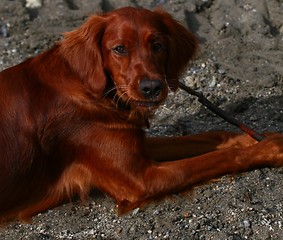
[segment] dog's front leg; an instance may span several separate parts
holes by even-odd
[[[237,147],[237,148],[250,146],[256,143],[256,141],[246,134],[226,132],[227,131],[214,131],[194,135],[175,137],[154,137],[146,138],[146,152],[155,160],[160,162],[165,161],[169,161],[181,159],[198,156],[206,153],[222,149],[233,147]]]
[[[188,158],[176,161],[164,162],[157,163],[153,162],[149,164],[144,168],[140,170],[140,177],[139,182],[144,192],[141,196],[142,198],[136,200],[136,202],[130,202],[124,201],[120,202],[120,211],[124,212],[145,202],[166,195],[183,191],[196,185],[227,174],[233,174],[250,170],[262,167],[278,167],[283,165],[283,135],[277,135],[266,139],[259,143],[246,147],[237,148],[237,147],[226,148],[210,152],[196,157]],[[165,147],[163,152],[166,152]]]

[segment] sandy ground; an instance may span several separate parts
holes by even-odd
[[[184,82],[202,92],[221,107],[259,131],[283,131],[283,0],[277,0],[181,0],[177,1],[161,0],[148,1],[80,0],[44,0],[39,8],[27,8],[24,1],[8,0],[0,0],[0,71],[48,48],[61,37],[60,33],[78,27],[88,15],[102,10],[106,11],[126,5],[153,8],[159,4],[195,33],[201,41],[201,51],[198,59],[190,67],[184,77]],[[177,196],[149,206],[144,209],[138,209],[125,216],[117,217],[114,202],[106,196],[94,192],[85,204],[76,201],[35,216],[30,224],[12,223],[0,229],[0,239],[154,239],[263,239],[283,239],[283,169],[260,169],[238,176],[221,178],[217,181],[197,188],[184,196]],[[181,91],[170,95],[168,101],[156,112],[156,119],[152,121],[148,135],[174,135],[187,134],[215,129],[237,130],[214,115],[198,103],[195,98]]]

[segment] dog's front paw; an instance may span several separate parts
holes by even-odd
[[[267,138],[256,144],[248,148],[248,155],[249,159],[248,160],[253,167],[267,166],[272,167],[278,167],[283,166],[283,135],[281,134],[275,133],[277,134],[271,134],[265,135],[268,137]]]

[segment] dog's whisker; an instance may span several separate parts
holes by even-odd
[[[127,94],[128,93],[124,92],[120,95],[118,95],[118,98],[116,103],[116,107],[118,107],[120,99],[122,101],[124,95],[128,96],[127,95]]]
[[[117,87],[115,86],[111,88],[103,94],[104,99],[106,96],[107,98],[107,95],[111,93],[113,91],[117,90]]]

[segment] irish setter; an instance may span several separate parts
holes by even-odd
[[[178,87],[178,78],[189,62],[195,55],[198,44],[196,37],[173,19],[169,14],[161,10],[152,11],[127,7],[104,14],[92,16],[79,28],[65,34],[63,39],[49,50],[20,64],[5,70],[0,73],[0,212],[0,218],[2,222],[14,219],[27,219],[40,212],[58,205],[75,195],[83,197],[94,187],[104,192],[116,200],[119,212],[123,213],[154,199],[170,194],[183,191],[195,185],[225,174],[231,174],[265,166],[275,167],[283,165],[283,137],[279,134],[273,134],[258,143],[245,134],[222,132],[212,132],[189,136],[167,138],[163,137],[150,138],[145,136],[144,129],[153,112],[165,99],[169,89],[175,91]]]

